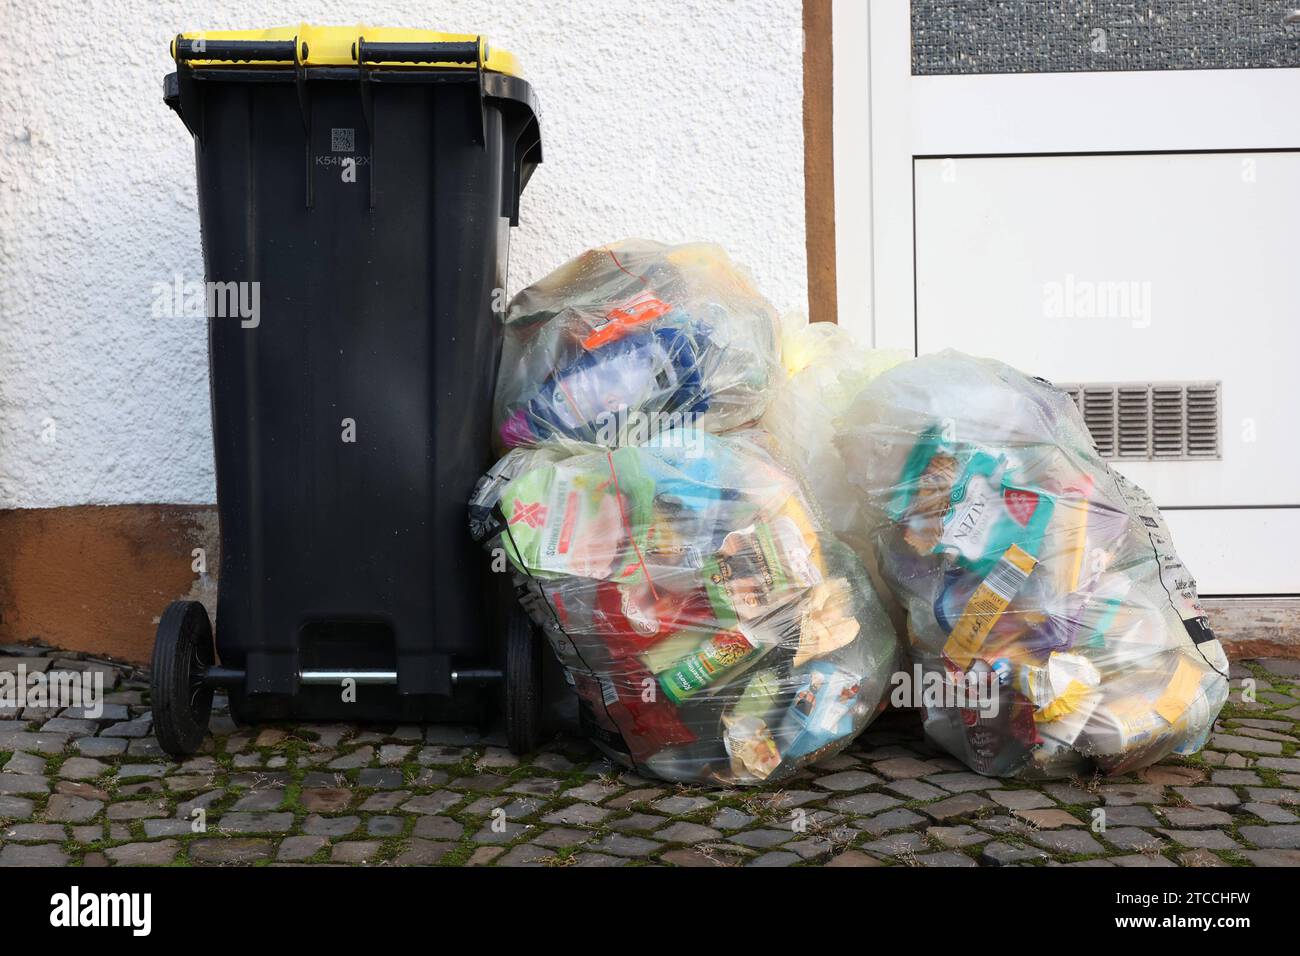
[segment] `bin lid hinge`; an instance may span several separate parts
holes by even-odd
[[[203,121],[202,100],[190,67],[184,62],[192,52],[191,48],[198,44],[197,50],[201,50],[203,41],[187,41],[179,33],[172,45],[172,53],[176,68],[177,102],[173,105],[185,125],[202,147],[203,143]]]
[[[375,206],[376,195],[375,136],[374,107],[372,82],[367,64],[364,36],[358,36],[352,51],[357,65],[362,111],[367,129],[369,196],[369,205],[372,210]]]
[[[294,44],[294,58],[295,68],[294,81],[303,122],[305,141],[304,149],[305,193],[305,204],[307,209],[312,209],[314,205],[314,191],[312,157],[312,116],[310,95],[307,80],[306,62],[309,54],[308,44],[295,35]]]
[[[487,121],[486,94],[484,82],[484,62],[487,56],[485,45],[481,35],[476,38],[477,54],[476,60],[477,76],[477,85],[479,105],[479,143],[486,150],[487,136],[486,127]]]

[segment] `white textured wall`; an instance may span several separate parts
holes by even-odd
[[[516,289],[587,246],[633,235],[669,240],[712,239],[752,269],[766,293],[780,309],[806,310],[803,186],[801,5],[798,0],[471,0],[286,3],[0,0],[0,507],[46,507],[80,503],[211,502],[214,498],[203,321],[150,318],[154,282],[202,278],[191,138],[160,100],[168,40],[179,30],[265,27],[300,21],[408,26],[477,33],[518,54],[542,101],[545,161],[526,192],[512,256],[512,286]]]

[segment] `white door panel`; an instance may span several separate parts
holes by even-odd
[[[1123,469],[1163,506],[1300,505],[1300,450],[1292,436],[1300,398],[1300,270],[1293,264],[1300,245],[1300,152],[1275,153],[976,158],[916,161],[916,327],[919,353],[950,347],[994,357],[1057,382],[1222,381],[1222,462],[1124,463]]]
[[[1300,594],[1300,564],[1295,557],[1295,542],[1300,540],[1300,509],[1272,510],[1176,510],[1164,512],[1175,548],[1195,577],[1201,595]]]

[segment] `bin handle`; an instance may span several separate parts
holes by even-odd
[[[258,61],[299,63],[297,54],[298,40],[245,40],[191,39],[178,36],[173,44],[173,56],[178,61],[197,60],[227,62],[247,62]],[[304,42],[301,59],[306,60],[307,48]]]
[[[360,43],[354,42],[352,46],[352,57],[354,61],[371,64],[386,63],[437,63],[441,62],[471,64],[481,63],[481,45],[478,41],[470,42],[434,42],[426,43],[404,42],[368,42],[363,39]],[[360,58],[357,54],[360,45]]]

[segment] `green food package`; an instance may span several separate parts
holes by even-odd
[[[506,488],[499,503],[507,524],[502,539],[508,557],[522,572],[542,578],[573,576],[635,584],[644,570],[639,559],[650,531],[654,484],[644,473],[635,449],[622,449],[606,454],[607,468],[591,469],[589,458],[576,466],[573,461],[544,465],[520,476]]]

